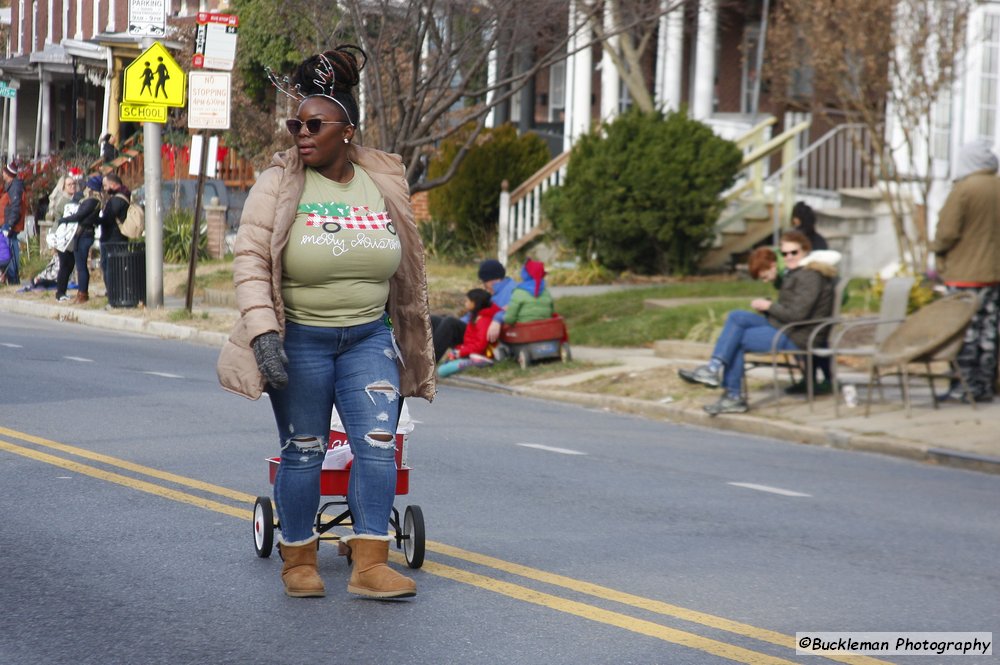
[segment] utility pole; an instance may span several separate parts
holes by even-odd
[[[162,137],[160,124],[155,122],[143,122],[144,151],[145,230],[146,294],[146,307],[151,308],[161,308],[163,304],[163,236],[161,196],[161,145]],[[155,40],[148,35],[141,39],[142,50],[152,47]]]
[[[186,297],[185,308],[190,314],[193,306],[193,297],[199,246],[200,242],[200,217],[203,209],[202,200],[207,167],[209,147],[209,137],[207,132],[200,131],[199,136],[201,143],[201,149],[199,157],[199,167],[195,206],[193,217]]]

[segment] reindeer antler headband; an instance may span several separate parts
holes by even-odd
[[[269,67],[265,67],[267,78],[277,90],[292,99],[301,103],[312,97],[324,97],[334,102],[343,110],[350,125],[355,126],[345,105],[334,96],[336,78],[334,68],[325,54],[318,54],[319,61],[315,68],[312,81],[322,92],[307,94],[302,93],[300,84],[292,84],[290,78],[286,75],[279,78]]]

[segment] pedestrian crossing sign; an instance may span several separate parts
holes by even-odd
[[[125,68],[122,101],[129,104],[152,105],[175,107],[183,107],[185,103],[186,84],[184,72],[163,45],[155,41],[151,46]]]

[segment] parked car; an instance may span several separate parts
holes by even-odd
[[[231,230],[237,229],[247,193],[229,189],[221,179],[205,179],[202,198],[203,205],[209,203],[213,197],[218,198],[218,204],[226,208],[226,217],[227,227]],[[180,209],[185,210],[193,210],[196,200],[198,179],[181,179],[179,180],[164,180],[161,184],[161,207],[163,212]],[[137,188],[134,193],[137,201],[144,203],[145,199],[145,185]]]

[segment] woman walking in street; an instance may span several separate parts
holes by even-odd
[[[355,534],[340,539],[353,564],[348,592],[377,599],[415,596],[415,583],[387,566],[389,539],[387,530],[396,488],[395,437],[402,397],[415,395],[431,400],[436,390],[423,249],[412,215],[404,167],[399,156],[355,145],[359,109],[351,89],[358,84],[366,55],[355,46],[342,46],[305,59],[288,78],[270,80],[297,104],[294,116],[285,122],[296,146],[276,155],[250,191],[237,236],[233,271],[240,317],[218,361],[218,375],[224,388],[254,399],[267,389],[278,430],[281,460],[273,488],[281,531],[282,579],[288,596],[323,596],[326,590],[317,570],[316,515],[320,498],[320,475],[334,405],[341,416],[354,457],[347,498]]]

